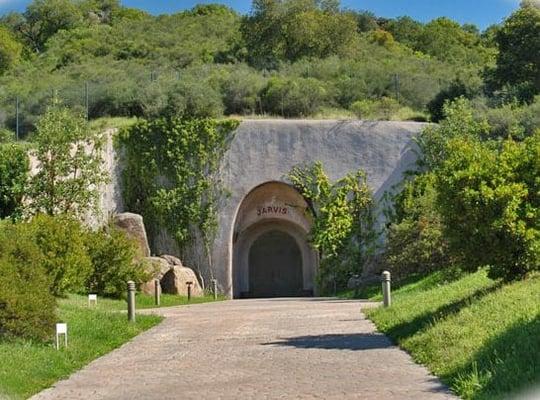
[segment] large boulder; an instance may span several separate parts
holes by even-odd
[[[172,265],[168,263],[165,259],[158,257],[145,257],[144,260],[147,270],[151,278],[148,282],[142,284],[140,288],[141,292],[146,293],[144,294],[154,295],[155,285],[154,281],[157,279],[161,281],[162,277],[171,269]]]
[[[131,213],[120,213],[115,216],[114,221],[115,225],[127,233],[127,235],[133,239],[137,244],[139,248],[142,257],[149,257],[151,253],[150,252],[147,236],[142,216],[137,214]]]
[[[157,278],[160,282],[162,293],[187,296],[187,282],[192,282],[191,293],[193,297],[199,297],[205,295],[195,273],[189,268],[182,266],[181,260],[176,257],[167,255],[163,255],[159,257],[145,257],[145,261],[149,272],[152,277],[149,281],[141,285],[140,289],[144,294],[154,295],[155,286],[154,282]]]
[[[192,282],[191,291],[191,295],[194,297],[199,297],[205,295],[193,270],[189,268],[175,265],[161,278],[161,285],[163,293],[175,294],[180,295],[187,296],[187,282]]]
[[[180,259],[174,256],[168,255],[161,255],[160,258],[165,259],[169,264],[174,265],[183,266],[183,265]]]

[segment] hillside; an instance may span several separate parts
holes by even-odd
[[[464,399],[503,399],[512,394],[517,395],[540,383],[538,364],[540,357],[540,275],[526,280],[506,284],[488,279],[484,271],[448,281],[441,272],[419,279],[411,279],[394,292],[393,305],[387,309],[380,308],[367,310],[368,317],[374,321],[378,329],[388,335],[401,347],[409,352],[414,360],[425,365],[451,387],[454,392]],[[379,295],[374,295],[373,299],[380,299]]]
[[[494,36],[496,26],[482,32],[470,25],[463,26],[446,18],[438,18],[424,25],[407,17],[392,19],[380,18],[368,12],[345,10],[308,1],[254,2],[252,13],[246,16],[220,5],[200,5],[190,10],[171,15],[152,16],[140,10],[123,7],[115,0],[49,0],[32,2],[25,12],[4,15],[0,19],[0,124],[14,131],[17,98],[19,105],[19,129],[22,136],[32,131],[37,115],[41,114],[50,97],[56,92],[69,105],[88,113],[90,119],[106,116],[126,116],[153,117],[166,114],[201,116],[242,115],[263,115],[285,117],[328,117],[429,120],[428,106],[441,92],[459,86],[456,94],[477,94],[481,91],[484,69],[494,66],[497,52]]]

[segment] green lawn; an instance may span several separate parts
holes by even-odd
[[[187,296],[183,296],[166,294],[162,294],[159,308],[183,305],[205,303],[214,301],[213,295],[206,295],[202,297],[192,297],[190,301],[187,300]],[[127,310],[127,304],[125,300],[116,300],[104,298],[98,298],[97,310],[115,310],[119,311],[123,310]],[[155,304],[153,296],[137,293],[136,298],[136,309],[158,308]],[[87,296],[71,295],[66,299],[62,300],[63,304],[70,304],[81,307],[86,307],[88,303]],[[219,295],[218,301],[224,300],[226,298]]]
[[[484,272],[479,272],[446,283],[440,273],[410,282],[394,290],[392,307],[366,310],[367,316],[374,321],[378,329],[389,336],[404,349],[409,352],[416,361],[425,365],[451,387],[454,392],[464,399],[502,399],[540,384],[540,274],[523,281],[506,284],[497,283],[489,279]],[[372,299],[381,299],[377,286],[371,290]]]
[[[0,341],[0,399],[5,397],[17,399],[26,398],[51,385],[57,381],[68,376],[94,359],[113,350],[143,331],[162,321],[161,317],[150,315],[137,315],[136,324],[128,324],[126,314],[118,311],[127,310],[126,300],[98,298],[98,305],[89,307],[87,296],[71,295],[64,299],[59,299],[58,322],[68,322],[69,340],[68,350],[55,351],[52,343],[42,344],[19,340],[13,341]],[[213,296],[193,297],[189,303],[187,297],[163,294],[161,298],[161,307],[193,304],[214,301]],[[154,297],[138,293],[136,297],[136,309],[154,308]],[[225,299],[220,296],[218,300]]]
[[[50,386],[57,381],[68,376],[88,363],[92,360],[113,350],[143,331],[159,323],[162,318],[154,315],[138,315],[136,324],[128,323],[126,315],[115,311],[123,307],[124,301],[107,300],[101,303],[98,309],[89,309],[86,304],[86,299],[81,296],[72,296],[68,299],[59,301],[58,317],[59,321],[68,322],[69,341],[68,348],[57,351],[52,344],[42,344],[19,340],[13,341],[0,341],[0,398],[26,398],[39,391]]]

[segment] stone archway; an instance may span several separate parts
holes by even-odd
[[[270,182],[259,186],[252,190],[241,203],[236,219],[233,237],[233,293],[235,298],[248,297],[275,297],[308,296],[316,294],[315,277],[318,266],[318,255],[309,243],[308,236],[312,223],[307,202],[292,186],[280,182]]]

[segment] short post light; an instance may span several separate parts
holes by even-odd
[[[154,296],[155,304],[156,306],[160,306],[160,300],[161,290],[160,281],[157,279],[155,279],[154,282]]]
[[[191,299],[191,294],[193,282],[192,281],[188,281],[187,283],[186,281],[187,289],[187,297],[188,303]]]
[[[214,300],[217,300],[218,293],[217,292],[217,281],[216,279],[212,279],[213,293]]]
[[[89,308],[92,304],[95,306],[97,306],[97,294],[89,294],[88,297],[88,304]]]
[[[128,281],[127,284],[128,294],[127,298],[128,306],[128,320],[131,322],[135,322],[135,293],[136,289],[135,282],[133,281]]]
[[[389,271],[383,271],[382,276],[382,282],[383,302],[383,306],[386,307],[390,307],[391,305],[391,275]]]
[[[57,323],[56,326],[56,338],[55,342],[56,348],[58,351],[60,348],[60,336],[64,334],[64,347],[68,348],[67,347],[68,345],[67,328],[67,324],[65,323]]]

